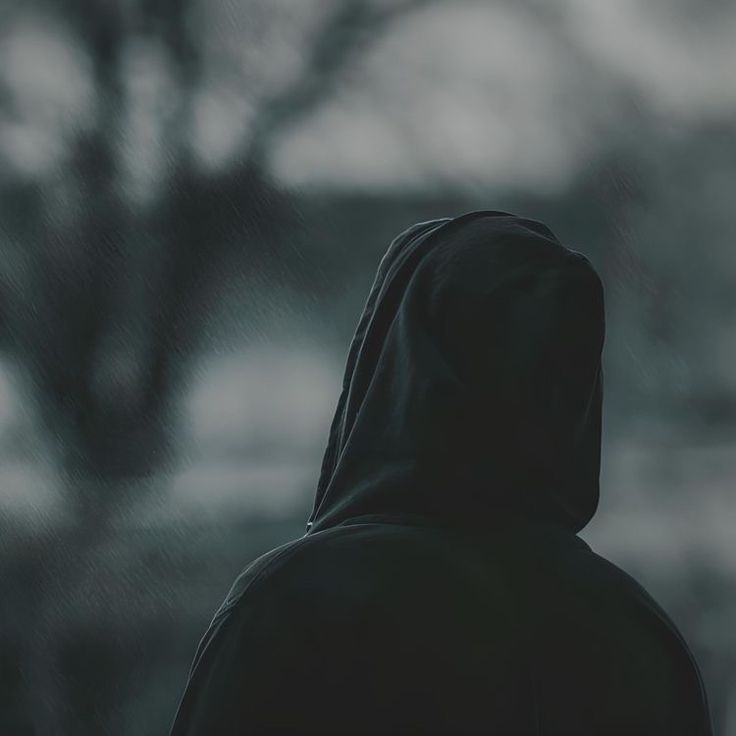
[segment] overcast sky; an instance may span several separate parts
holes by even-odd
[[[668,130],[715,118],[733,117],[736,112],[736,4],[726,3],[708,14],[710,2],[699,5],[648,0],[567,0],[550,5],[546,22],[521,9],[526,3],[439,3],[410,16],[392,29],[342,88],[338,96],[286,139],[274,157],[274,168],[285,181],[300,184],[315,182],[366,186],[423,185],[433,182],[527,185],[535,188],[563,184],[578,166],[612,137],[634,135],[643,117]]]
[[[707,119],[736,117],[736,3],[696,0],[502,0],[492,3],[436,0],[422,10],[410,13],[381,33],[342,77],[337,93],[281,138],[270,159],[275,173],[286,184],[374,187],[506,184],[547,188],[563,185],[581,164],[614,138],[637,135],[644,119],[666,133]],[[325,0],[272,0],[268,3],[212,0],[202,20],[201,47],[207,62],[204,85],[196,92],[192,137],[202,161],[215,167],[236,156],[245,139],[258,95],[286,83],[303,60],[305,47],[324,16]],[[85,125],[93,109],[89,62],[62,26],[27,10],[5,26],[0,43],[0,91],[7,92],[0,113],[0,159],[25,174],[40,175],[63,164],[68,133]],[[167,116],[174,93],[171,72],[159,47],[134,36],[125,47],[125,72],[129,101],[125,128],[131,192],[145,196],[166,163]],[[527,7],[541,6],[543,17]]]

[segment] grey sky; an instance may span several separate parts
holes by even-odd
[[[676,15],[671,5],[642,0],[569,0],[554,5],[558,22],[535,22],[515,4],[438,4],[397,26],[377,47],[336,99],[291,135],[278,150],[274,163],[281,178],[294,183],[352,184],[366,186],[409,184],[423,186],[435,179],[539,187],[560,185],[610,135],[637,124],[624,102],[633,98],[644,114],[661,119],[663,126],[686,125],[708,118],[733,116],[736,111],[736,43],[736,6],[708,20]]]

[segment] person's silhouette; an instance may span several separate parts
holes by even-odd
[[[306,535],[255,560],[238,579],[201,642],[172,731],[173,736],[285,733],[455,734],[593,736],[708,736],[712,730],[700,673],[680,633],[655,601],[628,575],[596,554],[577,535],[597,509],[600,456],[604,319],[602,284],[586,257],[562,246],[546,225],[501,212],[483,211],[414,225],[397,237],[383,259],[354,336]]]

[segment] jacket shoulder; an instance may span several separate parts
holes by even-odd
[[[626,703],[635,703],[638,710],[651,712],[653,719],[666,712],[671,734],[711,734],[708,699],[698,665],[684,637],[675,623],[656,600],[636,578],[611,561],[590,550],[553,568],[546,568],[551,574],[547,584],[556,590],[558,597],[548,619],[552,628],[567,627],[580,644],[581,661],[607,681],[609,692],[630,688],[632,682],[641,695],[640,699],[621,700],[615,709],[620,715]],[[605,653],[606,665],[598,664],[596,652]]]

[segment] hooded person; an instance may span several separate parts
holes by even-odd
[[[544,224],[502,212],[482,211],[413,225],[394,239],[382,261],[353,338],[306,535],[260,557],[240,575],[201,641],[171,734],[177,736],[268,734],[458,734],[580,736],[707,736],[712,734],[707,701],[698,667],[677,628],[645,590],[620,569],[598,555],[578,536],[598,504],[602,397],[603,295],[601,282],[586,257],[564,247]]]

